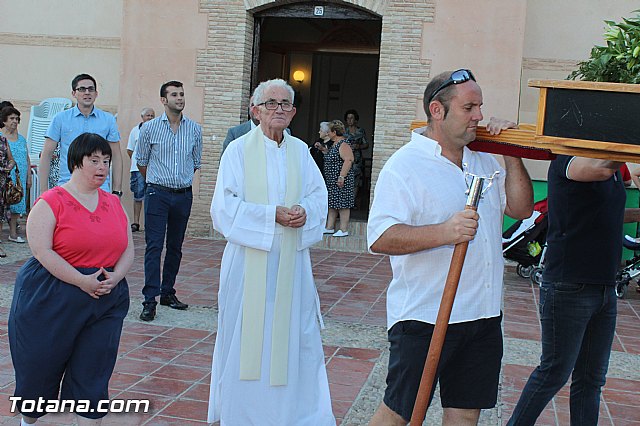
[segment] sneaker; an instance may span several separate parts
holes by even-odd
[[[333,232],[333,237],[345,237],[349,235],[348,231],[345,231],[339,230],[334,233]]]
[[[8,240],[13,242],[15,243],[19,243],[21,244],[27,242],[20,236],[15,237],[17,238],[13,238],[10,236],[9,235]]]
[[[332,229],[327,229],[325,228],[323,232],[323,234],[334,234],[335,231]]]

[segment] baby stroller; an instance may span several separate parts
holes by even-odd
[[[636,255],[631,259],[626,261],[625,266],[618,270],[616,278],[616,293],[617,297],[623,299],[626,295],[629,283],[634,279],[640,275],[640,255]],[[626,235],[623,240],[623,246],[628,249],[636,251],[640,250],[640,243],[636,242],[635,238]]]
[[[518,262],[516,269],[517,274],[524,278],[530,278],[532,283],[540,285],[541,281],[544,264],[544,257],[546,249],[547,225],[547,200],[546,198],[534,204],[534,210],[532,216],[526,219],[516,222],[503,233],[503,256],[507,259]]]

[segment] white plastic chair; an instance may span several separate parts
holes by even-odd
[[[49,126],[54,116],[58,113],[72,106],[72,100],[65,98],[47,98],[37,105],[31,107],[27,138],[27,147],[31,161],[32,185],[30,191],[30,202],[33,204],[40,194],[38,171],[37,167],[40,161],[40,155],[44,145],[45,136]]]
[[[35,203],[35,202],[40,195],[39,178],[36,166],[32,166],[30,170],[32,177],[32,185],[29,192],[30,194],[29,202],[31,203],[31,208]]]
[[[72,106],[72,100],[65,98],[49,98],[44,100],[38,105],[32,106],[30,116],[27,138],[27,144],[30,158],[33,165],[39,165],[40,154],[43,148],[46,132],[54,116],[58,113]]]

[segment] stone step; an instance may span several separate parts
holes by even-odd
[[[352,220],[349,224],[349,236],[345,237],[334,237],[328,234],[325,234],[322,241],[314,245],[314,248],[321,248],[341,251],[356,252],[367,252],[367,239],[366,241],[367,221],[362,221]]]

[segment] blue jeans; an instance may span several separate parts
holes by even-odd
[[[522,425],[534,425],[538,417],[548,403],[567,381],[571,374],[570,403],[570,412],[571,424],[580,426],[597,425],[598,421],[601,388],[605,383],[611,348],[615,330],[617,310],[617,300],[613,286],[543,282],[540,291],[540,309],[542,333],[542,352],[540,365],[533,371],[527,383],[508,423],[509,426]]]
[[[175,294],[174,284],[179,270],[182,254],[182,245],[190,214],[193,196],[191,190],[180,193],[171,192],[147,185],[144,204],[145,218],[145,234],[146,246],[144,267],[145,271],[145,284],[142,290],[145,299],[144,304],[155,303],[155,298],[160,295],[170,295]],[[166,234],[166,250],[162,274],[162,282],[160,278],[160,263]]]

